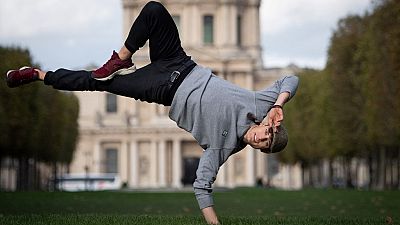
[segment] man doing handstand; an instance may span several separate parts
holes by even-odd
[[[287,145],[287,134],[281,123],[283,119],[283,106],[296,92],[298,81],[297,76],[287,76],[277,81],[271,86],[259,91],[252,91],[241,88],[212,74],[211,70],[198,65],[187,55],[182,48],[177,28],[171,16],[162,4],[151,1],[145,5],[135,21],[123,46],[118,53],[114,51],[110,60],[100,68],[94,71],[74,71],[63,69],[45,72],[35,68],[29,67],[8,71],[6,80],[9,87],[15,87],[35,81],[40,80],[56,89],[74,91],[105,91],[143,101],[153,102],[167,106],[171,106],[169,116],[181,128],[191,133],[204,151],[200,160],[193,185],[196,198],[206,220],[209,224],[218,224],[218,220],[213,207],[212,185],[222,164],[226,162],[229,157],[243,149],[247,144],[266,153],[279,152]],[[148,41],[149,45],[151,63],[137,70],[131,60],[132,55]]]

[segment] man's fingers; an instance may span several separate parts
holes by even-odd
[[[283,110],[279,108],[276,108],[275,119],[276,121],[280,121],[283,120]]]
[[[274,124],[273,129],[275,134],[276,133],[278,132],[277,127],[278,127],[282,124],[281,123],[280,121],[275,121]]]
[[[270,126],[273,126],[273,120],[270,116],[268,119],[268,124],[266,125]]]

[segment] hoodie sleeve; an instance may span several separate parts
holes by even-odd
[[[294,96],[297,90],[299,80],[297,76],[293,75],[289,76],[286,76],[283,78],[276,81],[275,82],[273,86],[275,87],[278,92],[278,95],[284,92],[289,92],[290,96],[289,95],[289,100]]]
[[[289,76],[286,76],[276,81],[270,86],[262,90],[256,92],[260,97],[263,100],[269,101],[274,103],[278,97],[278,95],[284,92],[288,92],[290,94],[289,99],[290,100],[295,94],[297,90],[299,80],[297,76],[293,75]]]
[[[225,151],[221,149],[208,149],[204,151],[199,163],[198,168],[196,172],[196,179],[193,185],[195,195],[199,205],[200,209],[206,208],[214,205],[213,201],[212,192],[212,185],[216,179],[217,174],[219,169],[222,164],[226,161],[227,157],[225,157]]]

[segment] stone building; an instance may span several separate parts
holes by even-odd
[[[69,170],[70,173],[117,173],[123,182],[130,188],[169,187],[177,188],[192,184],[202,150],[190,134],[178,128],[175,123],[168,118],[168,107],[141,102],[107,93],[77,93],[81,107],[79,120],[80,130],[80,138],[74,158]],[[261,0],[163,0],[162,2],[170,12],[179,30],[184,50],[199,64],[212,68],[214,73],[244,88],[257,90],[269,85],[283,74],[281,69],[263,69],[262,50],[260,43],[260,17],[259,12]],[[242,151],[232,156],[220,170],[215,185],[224,187],[253,186],[258,179],[275,186],[287,188],[297,188],[301,186],[300,168],[279,165],[273,158],[248,147]],[[141,0],[122,0],[124,21],[123,28],[125,37],[133,21],[147,1]],[[133,60],[138,67],[149,63],[148,48],[146,46],[134,55]]]

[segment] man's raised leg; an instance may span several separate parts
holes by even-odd
[[[116,75],[125,75],[134,71],[134,67],[131,61],[131,56],[149,40],[150,54],[150,58],[152,62],[164,59],[181,58],[186,56],[181,45],[177,28],[171,16],[165,7],[159,2],[150,1],[145,5],[132,25],[128,36],[123,46],[118,53],[114,51],[110,60],[101,67],[92,73],[92,78],[102,81],[111,79]]]
[[[164,59],[171,59],[182,55],[182,54],[186,55],[183,50],[179,36],[178,30],[172,17],[165,7],[160,2],[150,1],[145,5],[132,25],[124,45],[132,54],[140,48],[149,40],[150,59],[152,62]]]
[[[116,65],[116,69],[120,69],[119,64],[126,65],[121,68],[129,67],[131,62],[131,56],[149,40],[150,48],[151,63],[148,65],[133,72],[128,72],[126,76],[118,76],[106,81],[99,81],[93,78],[93,72],[81,70],[77,71],[62,69],[45,73],[32,68],[21,70],[14,70],[7,75],[7,83],[14,87],[29,83],[37,80],[42,79],[46,85],[50,85],[57,89],[73,91],[107,91],[116,94],[149,102],[154,102],[166,105],[171,103],[174,92],[169,92],[169,88],[170,77],[173,72],[181,69],[184,64],[190,59],[182,49],[177,28],[170,14],[161,3],[152,1],[146,4],[132,26],[131,30],[125,43],[118,53],[114,53],[110,63],[105,63],[109,65]],[[119,62],[127,60],[127,63]],[[106,69],[102,68],[108,73]]]
[[[153,102],[165,105],[170,105],[172,100],[169,90],[169,71],[159,71],[159,65],[152,63],[139,69],[132,73],[125,76],[118,76],[108,81],[99,81],[91,78],[91,72],[83,70],[74,71],[65,69],[59,69],[55,71],[50,71],[46,72],[30,67],[26,67],[22,70],[14,70],[8,73],[7,79],[7,83],[11,88],[39,80],[43,80],[45,85],[49,85],[58,90],[77,91],[105,91],[119,95],[149,102]]]

